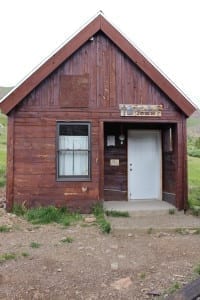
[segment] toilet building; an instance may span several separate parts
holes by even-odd
[[[0,105],[2,112],[8,116],[7,188],[7,210],[11,209],[14,203],[23,204],[29,207],[53,205],[59,207],[66,206],[73,210],[88,212],[95,203],[109,200],[130,201],[148,199],[155,199],[169,202],[179,209],[185,209],[187,205],[187,196],[188,192],[187,177],[186,120],[196,109],[183,93],[179,90],[102,15],[98,14],[95,18],[41,65],[28,77],[5,97]]]

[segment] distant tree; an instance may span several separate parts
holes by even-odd
[[[195,147],[199,149],[200,149],[200,137],[198,137],[195,142]]]

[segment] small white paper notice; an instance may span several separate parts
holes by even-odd
[[[119,166],[119,159],[110,159],[110,166]]]
[[[113,135],[108,135],[107,138],[107,146],[115,146],[115,136]]]

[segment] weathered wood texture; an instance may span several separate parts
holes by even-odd
[[[6,189],[7,207],[6,205],[7,211],[11,211],[11,210],[13,206],[13,201],[14,195],[13,191],[14,187],[14,124],[14,112],[11,112],[8,117],[8,124],[7,131],[8,129],[7,140],[7,166],[6,178],[7,180]]]
[[[177,166],[176,173],[176,192],[177,190],[176,197],[176,204],[179,209],[185,209],[187,205],[187,165],[186,161],[187,157],[186,132],[186,123],[184,119],[182,121],[177,123],[176,138],[176,151],[177,163],[176,168]]]
[[[127,137],[123,144],[120,144],[119,136],[121,132],[120,123],[110,123],[105,124],[104,139],[104,200],[127,200]],[[107,136],[110,135],[115,136],[115,146],[107,146]],[[110,164],[113,159],[119,160],[119,166],[111,166]],[[127,130],[124,128],[123,134]]]
[[[76,35],[67,43],[56,52],[37,69],[6,97],[6,101],[3,101],[0,106],[3,112],[7,114],[29,94],[35,88],[52,73],[63,64],[65,60],[69,59],[75,52],[79,52],[80,47],[88,42],[94,42],[94,36],[100,32],[103,32],[124,54],[135,64],[168,96],[181,110],[186,116],[190,116],[195,110],[195,108],[188,100],[166,77],[161,74],[157,68],[141,53],[113,26],[100,14],[88,24]],[[93,52],[96,56],[99,63],[98,65],[101,69],[101,62],[105,71],[105,75],[108,74],[106,70],[110,70],[110,74],[115,76],[115,63],[113,63],[115,58],[115,52],[112,58],[112,49],[111,49],[111,54],[108,53],[106,44],[103,44],[100,39],[98,45],[96,42],[96,46],[97,53]],[[111,92],[115,87],[116,81],[110,80],[110,88],[112,85]],[[85,65],[83,65],[83,69],[87,69],[87,60],[83,57]],[[109,100],[115,102],[115,98],[111,96]],[[88,59],[94,58],[96,64],[95,56],[90,55]],[[105,98],[109,92],[106,90],[104,93]],[[109,65],[109,57],[113,61]],[[85,56],[87,56],[89,52],[85,51]],[[120,63],[120,59],[115,61]],[[104,56],[101,56],[102,52]]]
[[[162,168],[163,172],[162,171],[163,177],[163,200],[164,200],[174,205],[176,205],[176,181],[177,159],[177,152],[176,135],[176,131],[177,129],[175,124],[171,124],[172,132],[172,142],[171,149],[168,148],[170,148],[169,143],[170,143],[168,134],[167,133],[169,129],[169,124],[167,124],[162,131],[162,151],[163,149],[162,158],[163,164]]]
[[[103,127],[106,122],[118,123],[119,130],[119,122],[127,123],[126,128],[154,128],[163,129],[166,123],[179,124],[174,139],[177,139],[174,155],[166,156],[164,163],[164,188],[165,192],[175,193],[176,202],[178,194],[181,198],[183,186],[183,175],[182,171],[183,153],[182,145],[183,141],[183,123],[186,117],[175,104],[123,53],[103,34],[99,32],[92,41],[87,42],[28,95],[14,110],[15,117],[13,137],[13,142],[14,151],[9,157],[14,156],[13,164],[14,176],[12,178],[12,165],[8,166],[9,186],[13,186],[14,201],[21,203],[26,202],[27,206],[54,204],[60,206],[66,205],[86,211],[95,202],[104,198],[104,188],[117,188],[121,190],[127,190],[126,147],[118,147],[121,163],[118,175],[116,169],[110,170],[108,166],[108,161],[115,153],[108,149],[104,150]],[[92,161],[91,182],[56,182],[56,121],[81,121],[91,121]],[[89,82],[89,91],[88,108],[73,107],[69,108],[60,107],[60,78],[64,75],[71,76],[88,74]],[[120,117],[119,107],[121,103],[146,104],[163,104],[163,117]],[[12,199],[11,188],[8,188],[8,199]],[[170,176],[174,179],[173,185],[168,182]],[[82,191],[82,186],[88,186],[87,192]],[[105,172],[104,169],[104,152],[105,154]]]
[[[94,201],[99,201],[99,175],[98,154],[98,123],[93,121],[92,126],[91,137],[93,142],[92,149],[92,178],[91,182],[56,182],[56,113],[50,121],[34,123],[30,121],[30,126],[28,126],[28,118],[17,118],[14,131],[15,137],[15,155],[14,168],[15,172],[14,181],[14,200],[18,203],[24,203],[29,207],[31,206],[53,204],[57,206],[72,206],[71,201],[73,201],[73,207],[77,209],[81,209],[85,211],[89,211]],[[87,191],[83,192],[81,187],[87,187]],[[44,112],[40,114],[41,120]],[[53,121],[54,126],[50,126]],[[62,119],[65,119],[64,113]]]
[[[39,85],[26,99],[20,106],[20,111],[51,111],[60,110],[60,105],[59,101],[61,76],[66,75],[80,75],[89,74],[89,109],[85,108],[77,111],[84,111],[96,113],[109,109],[113,113],[115,117],[119,117],[119,109],[118,105],[123,103],[148,104],[163,104],[163,118],[171,119],[180,117],[180,111],[158,87],[135,65],[131,62],[129,58],[123,53],[106,37],[101,32],[94,37],[94,41],[89,41],[84,45],[54,72]],[[76,111],[76,106],[74,106],[70,111]]]

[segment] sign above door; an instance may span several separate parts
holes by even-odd
[[[120,116],[124,117],[128,116],[132,116],[136,117],[139,116],[157,117],[161,117],[162,115],[163,105],[151,105],[133,104],[119,104],[120,114]]]

